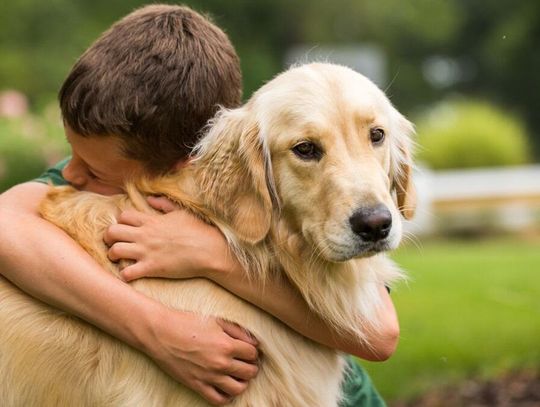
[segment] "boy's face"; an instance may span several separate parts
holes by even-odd
[[[124,183],[132,177],[141,175],[145,173],[142,163],[136,160],[127,158],[123,155],[121,140],[114,136],[88,136],[84,137],[74,132],[69,126],[65,125],[66,137],[71,146],[72,152],[72,158],[62,172],[63,177],[75,188],[104,195],[111,195],[123,192]]]

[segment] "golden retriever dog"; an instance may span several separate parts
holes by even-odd
[[[414,208],[411,180],[410,135],[414,128],[390,103],[383,92],[362,75],[339,65],[316,63],[290,69],[263,86],[242,108],[221,111],[209,126],[205,136],[196,147],[193,161],[178,173],[151,180],[139,180],[127,186],[127,194],[108,197],[74,190],[70,187],[54,188],[42,205],[42,215],[66,231],[112,273],[118,273],[117,266],[108,260],[102,234],[122,210],[129,208],[151,211],[144,198],[150,194],[163,194],[219,228],[253,280],[263,282],[286,276],[298,289],[311,308],[340,332],[353,332],[363,339],[366,328],[377,328],[376,313],[381,303],[379,287],[400,277],[400,271],[381,252],[396,248],[402,235],[401,217],[410,218]],[[0,398],[2,406],[208,406],[206,401],[159,370],[149,358],[82,321],[35,301],[2,279],[0,283]],[[220,317],[241,324],[259,339],[262,358],[259,372],[246,391],[235,399],[231,405],[251,407],[316,407],[337,406],[345,364],[340,353],[308,340],[267,314],[206,279],[181,280],[143,279],[131,283],[134,288],[177,309]]]

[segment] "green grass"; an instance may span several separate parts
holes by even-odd
[[[540,367],[540,248],[539,241],[507,240],[477,241],[434,241],[421,244],[420,248],[408,246],[397,252],[393,258],[409,273],[409,284],[402,284],[392,295],[400,316],[401,338],[398,350],[390,360],[384,363],[363,363],[371,375],[378,389],[387,400],[409,399],[431,388],[455,382],[471,376],[490,377],[511,369],[526,367]]]

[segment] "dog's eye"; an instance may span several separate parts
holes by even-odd
[[[370,132],[370,138],[371,142],[375,145],[379,145],[383,143],[385,137],[385,133],[383,129],[379,128],[372,128]]]
[[[293,147],[292,150],[299,158],[306,160],[319,160],[322,155],[322,151],[315,143],[307,141],[303,141]]]

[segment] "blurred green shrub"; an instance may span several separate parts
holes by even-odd
[[[523,124],[515,117],[508,112],[486,102],[456,99],[447,102],[443,102],[425,114],[417,122],[418,142],[419,146],[417,158],[432,168],[440,169],[513,165],[525,163],[529,160],[529,149],[527,141],[527,135]]]
[[[33,179],[41,174],[43,170],[52,165],[68,154],[69,149],[65,139],[60,119],[60,115],[56,107],[48,107],[38,115],[27,115],[17,118],[10,118],[0,117],[0,192],[1,192],[16,184]]]

